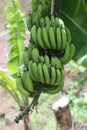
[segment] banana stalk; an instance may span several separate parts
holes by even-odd
[[[20,115],[16,117],[15,120],[16,123],[20,123],[18,122],[31,111],[32,111],[37,104],[38,102],[38,100],[40,96],[42,91],[42,87],[39,87],[39,89],[37,93],[34,97],[31,103],[31,104],[28,105],[27,108],[26,108],[19,114]]]

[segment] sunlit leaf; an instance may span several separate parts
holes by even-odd
[[[26,29],[24,19],[24,14],[20,11],[20,7],[18,2],[15,0],[16,1],[12,1],[12,5],[7,8],[8,14],[7,13],[8,22],[8,26],[7,24],[8,30],[9,35],[10,33],[10,40],[9,38],[8,42],[11,47],[11,49],[8,56],[9,61],[8,62],[8,67],[12,75],[14,75],[16,72],[16,75],[19,67],[20,66],[23,64],[22,59],[22,57],[24,49],[24,41],[26,37]]]
[[[8,61],[7,65],[12,74],[16,73],[18,71],[18,67],[16,67],[20,65],[21,64],[17,61],[19,61],[18,57],[14,57],[16,58],[12,58],[12,59]]]

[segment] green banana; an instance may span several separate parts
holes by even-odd
[[[64,56],[59,58],[62,63],[62,64],[66,64],[68,57],[69,59],[70,48],[70,44],[68,42],[66,45]]]
[[[48,16],[46,16],[45,19],[45,24],[47,31],[47,33],[50,25],[50,20]]]
[[[38,27],[37,34],[37,42],[39,47],[43,49],[45,49],[45,46],[43,42],[42,35],[42,31],[40,27]]]
[[[55,19],[53,14],[51,17],[51,21],[50,25],[55,29]]]
[[[34,81],[38,81],[38,77],[37,66],[36,62],[33,62],[31,65],[31,70],[32,74],[30,75],[31,77],[34,76]]]
[[[29,15],[26,22],[27,22],[27,27],[29,31],[31,31],[32,25],[32,20],[31,15]]]
[[[27,67],[28,68],[29,61],[28,48],[25,48],[25,50],[23,54],[23,62],[26,68]]]
[[[47,47],[45,48],[51,49],[50,42],[48,36],[47,30],[46,27],[43,27],[42,30],[42,36],[44,43],[44,45]]]
[[[75,46],[76,45],[72,44],[70,46],[70,52],[69,59],[70,61],[73,57],[75,53]]]
[[[39,50],[36,48],[35,47],[32,51],[32,59],[34,62],[38,62],[39,58]]]
[[[48,55],[45,55],[44,58],[44,60],[47,65],[48,68],[50,64],[50,60]]]
[[[37,9],[36,11],[36,17],[35,18],[37,19],[35,19],[37,27],[39,26],[39,20],[41,16],[39,12],[38,11]]]
[[[56,69],[56,79],[55,84],[57,85],[61,83],[62,79],[61,71],[58,69]]]
[[[61,33],[61,41],[62,47],[61,48],[62,50],[65,49],[67,41],[66,32],[64,28],[62,28],[60,29]]]
[[[71,43],[71,34],[68,28],[66,27],[65,27],[67,38],[67,42],[70,43]]]
[[[59,26],[56,30],[56,37],[57,45],[56,49],[59,50],[61,50],[62,46],[61,39],[61,33],[60,28]]]
[[[51,47],[54,51],[56,48],[56,43],[54,31],[53,27],[49,27],[49,35],[51,46]]]
[[[34,47],[33,43],[30,42],[28,45],[28,52],[29,58],[31,58],[32,52],[32,51]]]
[[[51,57],[51,65],[55,67],[56,65],[56,61],[55,57]]]
[[[65,74],[64,69],[62,69],[60,70],[61,74],[62,77],[61,82],[65,82],[64,81]]]
[[[56,17],[55,20],[55,27],[58,28],[60,24],[59,22],[59,18]]]
[[[32,67],[33,61],[31,59],[29,62],[29,68],[28,66],[29,72],[29,74],[32,80],[35,81],[36,81],[36,79],[33,72],[32,71]]]
[[[28,71],[24,71],[22,77],[23,84],[25,89],[29,91],[29,92],[33,92],[34,91],[33,84],[32,80],[31,79]]]
[[[23,95],[27,97],[31,96],[30,95],[28,91],[24,89],[24,86],[23,86],[21,77],[18,77],[16,80],[16,85],[19,92]]]
[[[50,74],[51,76],[49,85],[50,84],[55,85],[56,77],[56,71],[54,67],[52,65],[50,71],[51,71]]]
[[[36,46],[38,46],[37,41],[37,30],[36,25],[33,25],[32,29],[31,27],[31,38],[33,42],[34,42]]]
[[[38,80],[42,83],[46,82],[45,81],[43,73],[42,63],[39,63],[37,67],[38,76]]]
[[[36,25],[37,15],[35,14],[38,14],[34,11],[33,10],[31,17],[32,15],[32,25]]]
[[[41,14],[42,10],[42,5],[40,3],[37,8],[38,12],[40,12]]]
[[[39,59],[40,60],[39,63],[40,61],[43,65],[44,61],[44,57],[42,56],[40,56]]]
[[[43,71],[44,75],[45,83],[49,84],[50,80],[50,77],[48,68],[46,64],[44,62],[43,67]]]
[[[61,91],[64,85],[64,82],[56,86],[53,87],[55,88],[50,88],[50,86],[47,90],[47,88],[43,91],[49,94],[56,94]]]
[[[55,57],[55,62],[56,66],[54,66],[58,69],[62,69],[63,67],[59,58],[57,57]]]
[[[71,44],[70,47],[69,56],[66,62],[64,63],[68,63],[73,57],[75,53],[75,48],[74,44]]]
[[[41,17],[40,20],[40,26],[43,27],[45,26],[45,22],[43,17]]]

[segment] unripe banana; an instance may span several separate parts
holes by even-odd
[[[61,28],[61,41],[62,47],[61,48],[62,50],[65,49],[67,41],[66,32],[64,28]]]
[[[46,16],[45,19],[45,25],[48,33],[48,30],[50,26],[50,20],[48,16]]]
[[[45,57],[41,56],[39,58],[40,61],[39,62],[43,64],[44,62],[44,58]]]
[[[37,42],[39,47],[43,49],[45,49],[45,46],[43,42],[42,36],[42,32],[40,26],[37,31]]]
[[[40,20],[40,26],[43,27],[45,26],[45,22],[43,17],[41,17]]]
[[[55,88],[50,88],[49,86],[48,90],[46,87],[45,91],[46,93],[51,94],[56,94],[61,91],[64,85],[64,82],[56,86],[53,87]]]
[[[31,31],[32,25],[32,19],[30,14],[27,19],[27,27],[29,31]]]
[[[36,46],[38,46],[37,41],[37,30],[36,25],[33,25],[32,29],[31,27],[31,38],[33,42],[34,42]]]
[[[56,66],[54,66],[58,69],[62,69],[63,67],[59,58],[57,57],[55,57],[55,62]]]
[[[42,83],[45,83],[44,75],[43,72],[42,63],[39,63],[37,67],[38,76],[38,80]]]
[[[66,27],[65,27],[67,38],[67,42],[70,43],[71,43],[71,34],[68,28]]]
[[[37,18],[36,13],[37,12],[33,11],[31,17],[32,15],[32,25],[36,25],[36,20]]]
[[[60,24],[59,22],[59,18],[56,17],[55,20],[55,27],[58,28]]]
[[[45,55],[44,58],[44,60],[47,65],[48,68],[50,64],[50,61],[49,56]]]
[[[44,46],[45,45],[47,49],[51,49],[50,43],[47,31],[46,27],[43,27],[42,30],[42,37],[44,42]]]
[[[69,56],[66,62],[64,63],[68,63],[73,57],[75,53],[75,48],[74,44],[71,44],[70,47]]]
[[[36,22],[37,28],[39,25],[39,20],[41,16],[40,15],[40,11],[39,13],[36,9],[36,18],[35,16],[36,20]]]
[[[31,68],[31,73],[29,73],[32,79],[33,76],[34,77],[34,81],[38,81],[38,77],[37,66],[36,62],[33,62],[31,65],[30,70]]]
[[[39,58],[39,50],[36,48],[35,47],[32,51],[32,59],[34,62],[38,62]]]
[[[40,12],[41,14],[42,10],[42,5],[40,3],[37,8],[38,12]]]
[[[28,66],[29,72],[29,74],[32,80],[35,81],[36,81],[36,79],[33,72],[32,71],[32,67],[33,61],[31,59],[29,62],[29,68]]]
[[[61,39],[61,33],[60,28],[59,26],[56,30],[56,38],[57,40],[56,39],[57,43],[56,49],[58,50],[61,50],[62,46]]]
[[[62,69],[60,70],[61,74],[62,77],[61,82],[65,82],[64,81],[65,74],[64,69]]]
[[[44,62],[43,67],[43,71],[44,75],[45,83],[49,84],[50,80],[50,77],[48,68],[46,64]]]
[[[63,57],[60,57],[60,59],[62,63],[62,64],[66,64],[69,57],[70,49],[70,44],[68,42],[66,45],[65,52]]]
[[[27,97],[31,96],[30,95],[28,91],[24,89],[22,82],[21,76],[20,78],[19,76],[16,80],[16,85],[19,92],[23,95]]]
[[[55,57],[51,57],[51,65],[55,67],[56,65],[56,61]]]
[[[56,79],[55,84],[58,85],[61,83],[62,79],[61,71],[58,69],[56,69]]]
[[[28,53],[30,59],[32,55],[32,51],[34,47],[33,43],[30,42],[28,45]]]
[[[27,67],[28,68],[29,61],[28,48],[25,48],[25,50],[23,54],[23,62],[26,68]]]
[[[51,47],[54,51],[56,48],[56,43],[54,31],[53,27],[49,27],[49,35],[51,46]]]
[[[33,87],[33,83],[31,79],[28,71],[27,70],[23,72],[22,78],[23,84],[25,89],[29,91],[30,93],[33,92],[34,88]]]
[[[55,29],[55,19],[53,14],[51,17],[51,21],[50,25]]]
[[[56,71],[54,67],[52,65],[50,70],[51,72],[50,73],[51,77],[49,85],[50,84],[55,85],[56,77]]]
[[[75,53],[75,46],[76,45],[72,44],[70,46],[70,52],[69,59],[70,61],[73,57]]]

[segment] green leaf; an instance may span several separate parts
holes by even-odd
[[[76,49],[76,51],[75,55],[73,59],[77,61],[78,59],[86,54],[87,54],[87,9],[86,11],[87,7],[87,1],[81,0],[71,0],[73,1],[68,0],[64,1],[64,0],[62,2],[61,17],[63,20],[66,26],[70,29],[72,37],[72,41],[75,45]],[[85,64],[83,65],[87,67],[87,63]],[[85,7],[83,3],[86,2]]]
[[[87,55],[85,55],[78,60],[78,64],[83,65],[81,66],[86,66],[87,64]]]
[[[15,80],[8,75],[7,72],[1,69],[0,70],[0,86],[1,84],[0,88],[2,86],[14,99],[19,106],[22,107],[23,105],[23,103],[22,98],[20,98],[22,95],[21,96],[17,89],[16,84],[16,80]]]
[[[20,66],[19,59],[18,61],[18,56],[14,58],[13,58],[8,61],[7,65],[12,75],[17,72],[18,72],[18,67],[16,66]]]
[[[20,7],[18,2],[15,0],[16,1],[12,1],[12,5],[7,8],[8,14],[7,12],[8,24],[8,33],[10,36],[10,40],[9,38],[8,42],[11,47],[10,51],[8,55],[8,68],[13,76],[14,74],[15,76],[15,72],[17,75],[18,71],[18,68],[23,64],[22,57],[24,49],[24,41],[26,37],[26,29],[24,19],[24,14],[20,11]]]

